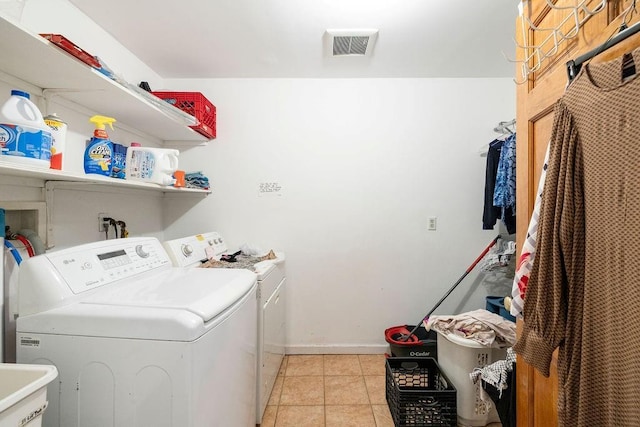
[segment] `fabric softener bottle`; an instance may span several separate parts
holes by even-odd
[[[111,176],[112,172],[112,163],[114,147],[112,141],[111,142],[105,129],[108,123],[113,130],[113,124],[116,120],[110,117],[95,115],[88,120],[96,125],[93,136],[89,141],[84,156],[84,170],[86,174],[97,174],[107,176]]]

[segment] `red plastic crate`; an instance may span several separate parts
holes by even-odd
[[[190,127],[205,136],[211,139],[216,138],[216,107],[200,92],[154,92],[151,93],[187,113],[193,116],[198,120],[198,124]]]
[[[65,37],[59,34],[40,34],[40,36],[48,40],[83,62],[95,68],[100,69],[101,67],[100,63],[96,60],[94,56],[83,50],[83,49],[76,45]]]

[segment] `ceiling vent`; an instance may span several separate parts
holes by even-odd
[[[330,49],[329,56],[337,57],[342,56],[371,56],[377,36],[378,29],[368,29],[366,30],[326,30],[329,37],[328,49]]]

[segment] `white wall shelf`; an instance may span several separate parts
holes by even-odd
[[[103,185],[111,186],[111,187],[147,190],[168,193],[186,193],[206,195],[210,194],[211,190],[188,188],[177,188],[169,186],[161,186],[156,184],[139,181],[132,181],[91,174],[82,174],[59,171],[60,170],[47,169],[16,163],[8,162],[0,160],[0,175],[9,176],[34,178],[46,181],[59,181],[88,184]]]
[[[0,15],[0,51],[2,55],[0,62],[0,71],[45,91],[50,90],[60,97],[71,101],[103,115],[114,117],[119,121],[166,142],[187,142],[202,143],[209,139],[188,127],[189,122],[196,124],[193,117],[170,105],[157,105],[146,96],[142,95],[107,77],[92,67],[82,62],[39,35],[34,33],[14,22],[6,19]]]
[[[172,106],[145,94],[141,94],[107,77],[92,67],[82,62],[39,35],[0,15],[0,51],[2,55],[0,62],[0,73],[41,90],[43,95],[48,92],[100,114],[116,117],[118,121],[167,143],[204,143],[207,138],[188,127],[196,122],[193,117]],[[211,190],[167,187],[154,184],[79,173],[47,169],[0,160],[0,175],[5,176],[34,178],[45,182],[52,181],[108,186],[123,189],[137,189],[179,194],[188,193],[205,195],[210,194]]]

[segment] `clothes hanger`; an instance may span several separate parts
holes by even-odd
[[[574,60],[571,60],[566,63],[569,83],[575,78],[581,69],[583,64],[605,51],[640,31],[640,21],[629,27],[627,22],[636,10],[636,0],[633,0],[632,5],[624,12],[623,21],[617,34],[599,46],[580,56]],[[635,66],[631,54],[626,54],[623,60],[623,78],[630,76],[635,74]]]
[[[497,139],[503,138],[506,139],[515,133],[515,129],[510,128],[515,125],[516,121],[514,118],[513,120],[500,122],[498,124],[494,129],[495,132],[503,134]]]
[[[516,120],[514,119],[510,121],[505,121],[499,122],[497,126],[493,128],[493,131],[502,134],[498,136],[488,144],[484,144],[480,147],[479,152],[481,157],[486,157],[488,153],[488,149],[495,146],[497,144],[502,144],[510,136],[514,134],[516,131],[510,128],[515,125]]]
[[[517,63],[521,69],[522,80],[514,79],[516,84],[523,84],[529,81],[529,75],[541,69],[543,61],[556,55],[562,43],[576,37],[580,29],[588,19],[606,9],[608,0],[600,0],[592,10],[588,8],[586,4],[590,4],[590,0],[582,0],[577,4],[569,6],[559,6],[551,0],[546,0],[546,6],[551,10],[566,12],[565,17],[554,28],[544,28],[537,25],[528,18],[521,7],[520,12],[520,19],[523,35],[524,46],[516,41],[516,48],[525,51],[524,60],[512,60],[502,53],[509,62]],[[541,35],[548,33],[543,40],[535,45],[528,45],[527,31],[532,31]]]

